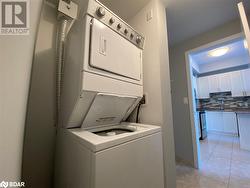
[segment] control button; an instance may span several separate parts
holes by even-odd
[[[118,30],[122,28],[122,24],[121,26],[120,22],[117,26],[117,28]]]
[[[128,34],[128,30],[126,28],[124,31],[125,36],[126,35]]]
[[[101,17],[105,16],[106,10],[105,12],[105,8],[101,7],[99,7],[96,12],[96,14],[100,17]]]
[[[142,37],[138,35],[136,38],[136,42],[137,44],[141,43],[142,39]]]
[[[109,23],[112,24],[116,21],[115,20],[112,16],[112,18],[110,18]]]
[[[130,39],[133,39],[134,38],[134,34],[132,32],[130,35]]]

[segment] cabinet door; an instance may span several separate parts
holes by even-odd
[[[249,150],[250,152],[250,136],[249,138],[250,132],[250,115],[248,114],[238,114],[239,127],[240,137],[240,148],[245,150]]]
[[[223,126],[224,128],[223,132],[233,134],[237,134],[238,130],[237,129],[237,123],[236,114],[233,112],[223,112]]]
[[[218,75],[219,79],[220,89],[222,92],[231,91],[232,89],[231,84],[230,73],[222,73],[224,74],[220,74]]]
[[[207,130],[209,131],[214,130],[214,128],[212,118],[212,112],[206,112],[206,120]]]
[[[238,4],[238,8],[242,24],[242,26],[245,36],[248,46],[248,50],[250,53],[250,31],[247,17],[244,6],[242,2],[241,2],[239,3]]]
[[[198,96],[200,99],[203,98],[209,98],[209,88],[208,77],[199,77],[198,80]]]
[[[223,117],[222,112],[207,112],[206,115],[207,125],[207,129],[211,131],[222,132],[224,131],[223,121]]]
[[[243,83],[241,71],[234,71],[236,72],[232,72],[231,75],[232,91],[232,95],[233,97],[242,96],[244,95],[244,92]]]
[[[244,90],[246,95],[249,96],[250,96],[250,69],[246,69],[240,72],[242,72],[242,77],[244,85]]]
[[[219,112],[208,112],[206,113],[207,121],[207,127],[209,131],[213,131],[232,134],[237,134],[238,130],[237,129],[237,123],[236,114],[233,112],[221,112],[217,111]]]
[[[219,77],[216,75],[211,75],[213,76],[208,76],[209,86],[209,93],[213,93],[220,92]]]

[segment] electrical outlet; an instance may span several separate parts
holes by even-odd
[[[77,18],[78,10],[78,5],[75,3],[71,1],[59,0],[58,9],[59,13],[63,14],[65,16],[69,17],[71,19],[75,19]]]
[[[147,93],[144,93],[142,98],[141,99],[140,104],[142,104],[144,106],[148,104],[148,97]]]
[[[146,105],[146,98],[145,94],[144,94],[140,101],[140,103],[144,105],[145,103]]]

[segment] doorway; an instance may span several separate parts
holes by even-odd
[[[250,81],[249,77],[250,73],[250,59],[247,46],[243,34],[240,33],[186,52],[186,64],[190,112],[190,118],[192,129],[193,153],[195,162],[194,166],[197,170],[185,167],[185,171],[190,171],[190,175],[199,175],[200,178],[207,177],[214,179],[220,183],[224,186],[223,182],[227,185],[233,185],[244,181],[246,185],[250,185],[249,177],[244,173],[250,173],[250,147],[244,145],[245,142],[249,142],[244,135],[250,133],[250,129],[246,129],[246,124],[250,125]],[[184,166],[178,166],[177,171],[183,171]],[[237,173],[242,171],[242,174]]]

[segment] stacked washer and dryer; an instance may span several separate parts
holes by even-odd
[[[60,122],[62,126],[58,131],[55,178],[55,187],[62,188],[164,188],[163,162],[162,141],[161,129],[157,126],[124,122],[137,106],[143,95],[142,64],[142,54],[144,42],[144,37],[98,1],[92,0],[79,0],[77,3],[80,9],[78,17],[68,34],[66,46],[64,74],[62,92]]]

